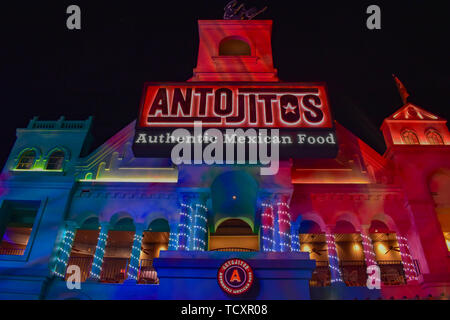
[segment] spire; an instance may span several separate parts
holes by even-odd
[[[400,94],[403,104],[406,105],[407,103],[408,98],[410,95],[407,90],[406,88],[400,80],[393,74],[393,76]]]

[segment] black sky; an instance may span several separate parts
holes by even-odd
[[[147,81],[184,81],[190,78],[196,63],[198,40],[197,19],[221,19],[226,0],[158,1],[37,1],[1,5],[0,91],[2,115],[0,121],[2,131],[0,163],[3,165],[14,142],[16,128],[25,127],[34,115],[50,121],[63,115],[72,120],[86,119],[90,114],[94,116],[95,148],[137,117],[143,84]],[[391,75],[395,73],[404,83],[411,94],[410,101],[442,117],[450,119],[448,96],[450,89],[450,52],[447,44],[450,38],[448,12],[444,1],[286,1],[279,0],[269,2],[269,10],[259,18],[274,19],[273,41],[274,61],[282,81],[302,82],[325,81],[329,88],[331,106],[336,119],[381,153],[385,150],[379,128],[383,120],[401,107],[401,101]],[[69,31],[66,27],[66,7],[76,3],[82,8],[82,31]],[[382,10],[382,30],[370,31],[365,27],[367,18],[366,9],[369,4],[378,4]]]

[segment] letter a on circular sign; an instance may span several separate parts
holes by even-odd
[[[222,290],[228,294],[236,296],[244,294],[249,291],[253,284],[254,280],[254,274],[252,269],[249,264],[242,260],[238,259],[232,259],[225,262],[220,268],[218,272],[218,283]]]

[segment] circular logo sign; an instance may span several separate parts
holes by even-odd
[[[232,259],[225,262],[220,268],[218,272],[218,281],[219,285],[223,291],[231,295],[241,295],[249,291],[253,284],[254,280],[254,274],[252,269],[249,264],[242,260],[238,259]]]

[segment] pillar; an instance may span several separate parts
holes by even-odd
[[[70,256],[72,247],[76,232],[77,226],[76,222],[69,221],[65,222],[65,223],[63,240],[59,247],[58,251],[54,270],[53,274],[61,278],[65,278],[66,269]]]
[[[132,249],[128,267],[128,273],[127,271],[128,280],[134,281],[138,280],[139,272],[139,267],[141,251],[142,242],[143,238],[143,234],[145,227],[142,225],[136,225],[136,231],[134,236]]]
[[[168,250],[171,251],[177,251],[178,249],[178,223],[179,222],[170,224],[170,230],[169,239]]]
[[[331,276],[331,284],[339,283],[343,283],[343,281],[341,271],[339,267],[339,261],[336,247],[334,233],[333,235],[330,227],[328,227],[326,233],[326,239],[328,251],[329,264]]]
[[[100,278],[105,250],[108,237],[109,223],[101,223],[100,231],[96,248],[94,257],[90,274],[89,280],[99,280]]]
[[[193,208],[191,205],[191,197],[185,195],[181,197],[180,204],[180,209],[178,231],[178,245],[177,249],[180,251],[188,251],[191,243],[191,237],[192,227],[191,229],[192,224]]]
[[[192,238],[191,245],[190,249],[194,251],[207,251],[207,239],[208,233],[207,226],[208,220],[207,216],[208,212],[206,205],[207,195],[201,195],[194,204],[193,209],[193,219],[192,217],[193,225],[191,229],[192,231]]]
[[[278,231],[279,246],[278,247],[280,252],[291,252],[291,231],[292,219],[290,213],[290,208],[288,202],[289,196],[282,196],[277,199],[276,208],[277,206],[276,222],[275,222],[277,226],[276,230]]]
[[[300,244],[299,233],[299,222],[297,223],[292,223],[291,228],[291,248],[292,252],[301,252],[300,248],[301,248]]]
[[[406,280],[408,284],[413,281],[417,281],[418,280],[418,276],[415,269],[413,259],[410,253],[410,251],[407,238],[399,234],[397,234],[397,239],[399,246],[403,267],[405,274]]]
[[[261,204],[261,223],[262,227],[261,236],[262,252],[271,252],[275,251],[275,247],[274,232],[275,232],[274,225],[275,224],[274,209],[269,200]]]
[[[366,266],[368,267],[373,265],[377,265],[376,259],[376,255],[374,251],[372,239],[370,237],[368,229],[362,228],[361,234],[362,240],[363,249],[365,260]]]

